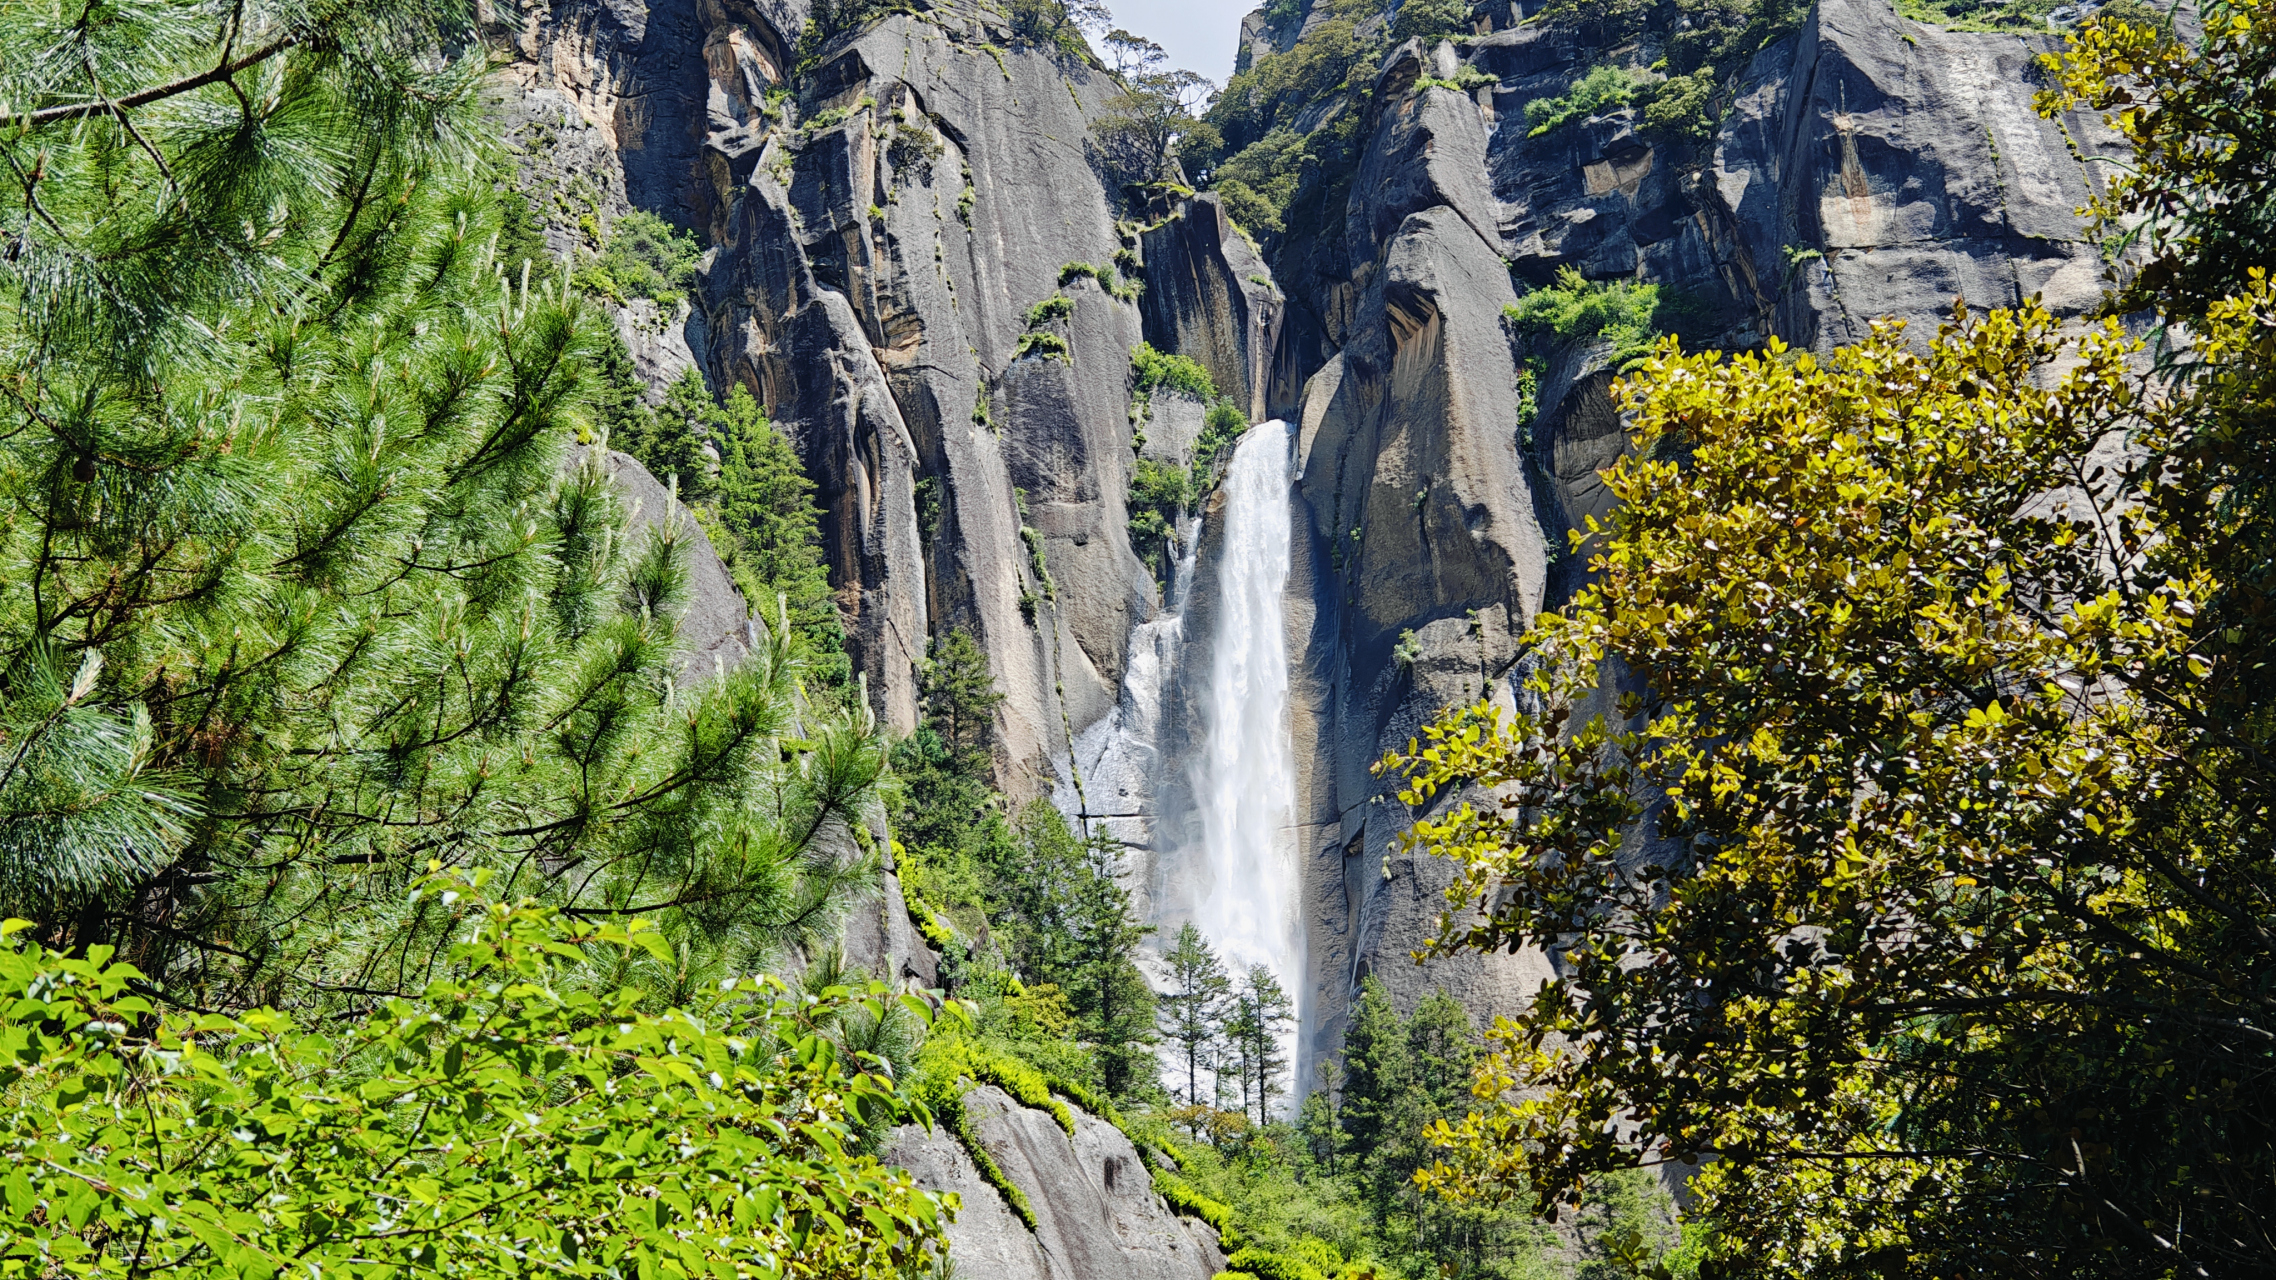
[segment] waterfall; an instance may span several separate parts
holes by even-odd
[[[1184,611],[1194,574],[1200,519],[1190,518],[1179,523],[1177,546],[1183,550],[1172,563],[1168,609],[1133,629],[1117,709],[1082,732],[1072,744],[1071,759],[1061,764],[1053,802],[1086,833],[1103,828],[1133,850],[1152,851],[1159,806],[1156,783],[1164,766],[1166,704],[1178,678],[1184,644]],[[1160,915],[1147,876],[1132,885],[1140,912],[1151,921]]]
[[[1059,762],[1054,801],[1072,819],[1115,834],[1134,855],[1127,882],[1162,946],[1185,918],[1194,921],[1236,977],[1258,963],[1269,968],[1296,1004],[1299,1021],[1306,1015],[1306,952],[1300,912],[1300,871],[1293,828],[1295,791],[1284,596],[1291,569],[1291,427],[1278,419],[1253,426],[1236,444],[1222,481],[1221,530],[1205,539],[1196,519],[1181,526],[1166,609],[1133,629],[1117,709],[1082,732]],[[1207,603],[1192,620],[1210,623],[1208,635],[1188,636],[1188,605],[1199,581]],[[1283,1045],[1293,1066],[1298,1033],[1293,1028]],[[1304,1081],[1292,1077],[1283,1084],[1299,1097]],[[1206,573],[1198,551],[1205,541],[1211,550]]]
[[[1189,779],[1200,841],[1185,863],[1195,878],[1192,919],[1237,974],[1258,963],[1269,967],[1294,1000],[1303,1001],[1305,949],[1300,916],[1300,872],[1293,834],[1295,771],[1290,732],[1290,682],[1286,648],[1284,595],[1291,564],[1290,428],[1276,420],[1254,427],[1239,441],[1225,480],[1226,498],[1215,620],[1208,670],[1198,698],[1200,748],[1191,759]]]

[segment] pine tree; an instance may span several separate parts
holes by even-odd
[[[763,406],[743,387],[732,387],[723,403],[713,397],[699,372],[685,369],[653,410],[641,407],[629,357],[612,326],[603,352],[602,385],[609,390],[602,418],[612,424],[611,445],[633,456],[661,480],[676,476],[682,498],[691,506],[740,589],[768,618],[786,608],[803,659],[823,687],[842,690],[852,674],[844,650],[844,632],[823,554],[816,489],[788,438],[771,423]]]
[[[1465,1009],[1441,989],[1424,998],[1410,1018],[1399,1015],[1380,982],[1372,976],[1364,981],[1345,1036],[1340,1107],[1334,1128],[1336,1148],[1346,1159],[1359,1196],[1379,1230],[1393,1227],[1444,1249],[1505,1244],[1518,1222],[1508,1214],[1450,1206],[1418,1193],[1415,1172],[1434,1163],[1439,1154],[1425,1137],[1425,1128],[1438,1119],[1457,1124],[1472,1110],[1471,1077],[1482,1048]]]
[[[945,910],[975,936],[989,931],[988,920],[1005,906],[1002,885],[1016,877],[1023,858],[1006,816],[1003,799],[993,788],[992,710],[1000,701],[984,655],[965,632],[957,629],[933,641],[932,657],[918,667],[918,693],[924,716],[914,733],[893,746],[892,761],[896,781],[889,813],[894,833],[910,855],[903,866],[904,882],[936,909]]]
[[[1080,837],[1048,799],[1038,798],[1022,809],[1015,826],[1017,861],[995,876],[989,919],[1015,970],[1027,981],[1053,984],[1065,993],[1081,1040],[1095,1052],[1107,1090],[1117,1096],[1150,1093],[1158,1087],[1151,1046],[1154,1042],[1154,996],[1135,964],[1136,949],[1150,930],[1132,912],[1129,895],[1115,877],[1122,850],[1110,836]]]
[[[696,507],[717,493],[720,468],[712,441],[715,426],[724,416],[707,389],[700,374],[690,368],[667,388],[661,404],[628,421],[631,431],[621,435],[612,430],[610,444],[634,457],[661,481],[676,477],[681,498]],[[622,352],[626,370],[631,370],[629,352]]]
[[[585,392],[593,425],[612,448],[631,455],[667,484],[675,468],[668,465],[658,439],[659,419],[644,401],[646,389],[620,331],[603,315],[593,325],[590,378]]]
[[[919,674],[919,690],[928,718],[963,765],[976,772],[993,768],[988,755],[994,741],[993,711],[1004,699],[995,688],[986,657],[968,632],[958,627],[935,640]]]
[[[1344,1088],[1340,1119],[1343,1150],[1352,1156],[1361,1178],[1363,1198],[1378,1225],[1387,1219],[1413,1165],[1398,1149],[1415,1145],[1425,1118],[1414,1104],[1417,1091],[1416,1069],[1407,1027],[1379,981],[1371,975],[1363,982],[1360,997],[1353,1006],[1343,1049]]]
[[[0,888],[52,943],[115,943],[165,994],[211,1008],[263,1002],[358,1007],[423,984],[456,932],[452,911],[404,892],[430,862],[491,874],[493,893],[546,897],[575,917],[643,915],[659,922],[676,955],[595,962],[589,981],[642,984],[660,1000],[821,934],[872,866],[851,851],[883,764],[877,744],[845,720],[797,716],[798,663],[783,643],[697,688],[677,673],[674,620],[687,595],[686,529],[668,522],[635,538],[596,458],[564,468],[572,438],[587,425],[603,324],[544,263],[500,260],[506,230],[477,94],[488,65],[475,33],[411,2],[212,6],[159,1],[116,23],[31,8],[0,22],[0,96],[16,113],[0,144],[21,180],[0,190],[0,385],[0,583]]]
[[[1202,1072],[1211,1065],[1212,1057],[1232,995],[1232,982],[1222,963],[1196,925],[1189,921],[1182,925],[1164,958],[1170,967],[1173,990],[1159,996],[1164,1034],[1177,1048],[1185,1066],[1186,1084],[1184,1097],[1188,1105],[1198,1105],[1202,1099],[1197,1086]]]
[[[822,514],[814,499],[816,488],[788,437],[770,422],[765,407],[739,384],[705,414],[705,422],[720,459],[715,502],[717,525],[725,531],[731,567],[746,589],[769,601],[780,600],[787,608],[805,654],[827,684],[842,688],[852,677],[845,652],[843,626],[824,557],[820,526]],[[665,409],[697,404],[699,391],[691,371],[667,399]]]
[[[1424,997],[1408,1021],[1406,1031],[1416,1097],[1432,1118],[1460,1114],[1468,1107],[1475,1066],[1481,1050],[1468,1010],[1441,988]]]
[[[1289,1066],[1280,1038],[1294,1021],[1291,1000],[1269,967],[1260,964],[1251,966],[1242,976],[1235,995],[1234,1012],[1227,1026],[1227,1036],[1239,1068],[1243,1110],[1253,1107],[1256,1122],[1260,1127],[1269,1123],[1272,1098],[1287,1091],[1282,1079]]]
[[[1102,829],[1084,842],[1085,864],[1066,917],[1075,961],[1065,983],[1087,1042],[1094,1046],[1108,1093],[1119,1098],[1153,1093],[1159,1088],[1158,1063],[1152,1048],[1157,1041],[1155,995],[1134,962],[1138,947],[1153,930],[1138,919],[1118,875],[1123,852],[1119,841]]]

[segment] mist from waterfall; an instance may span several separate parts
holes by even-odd
[[[1194,875],[1192,918],[1237,975],[1258,964],[1269,967],[1303,1014],[1305,944],[1300,917],[1300,873],[1294,835],[1295,770],[1290,730],[1290,675],[1286,648],[1284,595],[1291,568],[1290,425],[1276,421],[1257,425],[1239,441],[1226,476],[1225,520],[1209,666],[1197,698],[1201,749],[1191,758],[1189,779],[1200,841],[1185,863]]]

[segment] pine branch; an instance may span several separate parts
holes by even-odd
[[[303,36],[296,34],[282,37],[238,59],[224,61],[208,71],[136,92],[115,100],[101,100],[37,110],[20,119],[28,126],[35,128],[50,124],[104,115],[124,116],[127,111],[225,80],[303,42]]]

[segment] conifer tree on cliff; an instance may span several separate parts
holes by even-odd
[[[1238,1068],[1241,1100],[1260,1128],[1270,1122],[1272,1099],[1286,1093],[1284,1077],[1290,1063],[1279,1039],[1294,1021],[1292,1001],[1269,966],[1251,965],[1240,977],[1224,1032]]]
[[[1221,961],[1198,928],[1190,921],[1181,926],[1164,958],[1170,968],[1172,990],[1158,995],[1163,1034],[1175,1047],[1184,1067],[1186,1104],[1199,1105],[1201,1097],[1197,1083],[1202,1072],[1213,1067],[1213,1052],[1220,1038],[1232,996],[1232,982]]]

